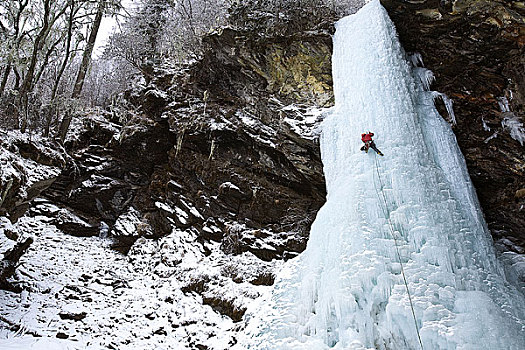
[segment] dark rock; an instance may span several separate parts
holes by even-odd
[[[204,43],[211,48],[206,53],[195,78],[201,84],[200,88],[210,91],[211,96],[222,97],[232,101],[239,98],[249,103],[256,104],[260,103],[259,108],[264,109],[263,101],[256,97],[270,93],[278,95],[286,101],[297,103],[307,103],[319,105],[325,105],[333,102],[331,90],[332,85],[331,70],[331,59],[332,43],[329,31],[320,29],[306,32],[296,32],[292,35],[279,35],[267,37],[257,37],[255,33],[251,32],[226,28],[217,33],[204,38]]]
[[[69,337],[70,336],[62,332],[57,332],[56,337],[56,338],[63,339],[68,339]]]
[[[273,285],[275,278],[275,277],[273,274],[269,273],[265,273],[260,275],[255,279],[250,281],[251,284],[256,285],[263,285],[268,286]]]
[[[75,164],[63,172],[54,184],[44,194],[46,198],[71,210],[75,216],[83,218],[87,225],[83,228],[68,222],[61,223],[60,228],[69,233],[79,235],[97,235],[100,231],[100,222],[104,220],[104,225],[113,226],[119,217],[127,211],[134,202],[136,195],[148,186],[152,173],[157,165],[166,163],[168,149],[172,147],[174,141],[165,120],[158,123],[151,120],[137,117],[131,120],[129,125],[122,127],[108,122],[104,125],[102,116],[93,116],[94,124],[100,127],[88,128],[87,133],[92,134],[101,142],[106,141],[105,145],[85,145],[83,133],[77,142],[69,144],[70,152],[74,154]],[[117,234],[115,248],[125,253],[138,237]],[[153,230],[160,230],[154,234],[159,237],[166,233],[166,228],[161,229],[156,225],[152,225]],[[142,206],[140,200],[135,204],[140,210]],[[104,134],[96,137],[97,131]],[[109,123],[111,127],[102,127]]]
[[[174,77],[173,88],[168,88],[173,99],[164,109],[162,116],[168,121],[170,129],[177,137],[174,147],[169,151],[167,165],[155,170],[148,192],[143,192],[135,198],[142,212],[155,219],[156,232],[170,232],[152,209],[158,201],[165,203],[179,216],[160,210],[161,217],[169,218],[170,224],[183,228],[193,227],[200,231],[202,238],[222,241],[225,252],[236,254],[249,251],[266,260],[281,258],[284,252],[302,251],[305,247],[309,227],[319,207],[324,203],[325,189],[318,144],[314,140],[298,135],[281,121],[288,113],[282,107],[289,102],[305,102],[309,106],[332,103],[331,70],[331,53],[332,45],[330,30],[319,28],[289,37],[276,35],[262,36],[229,28],[205,38],[207,48],[203,59],[188,71],[186,76]],[[259,229],[265,229],[269,232],[295,232],[281,240],[269,236],[251,237],[254,232],[263,232]],[[245,227],[237,238],[232,234],[230,227],[236,223]],[[204,229],[210,218],[222,218],[213,225],[221,231]],[[187,215],[181,223],[179,215]],[[163,86],[153,79],[152,84]],[[265,239],[272,244],[264,244]]]
[[[143,109],[148,115],[157,117],[161,114],[163,109],[169,102],[169,98],[167,94],[163,91],[150,87],[145,90],[143,94],[143,99],[141,103]]]
[[[161,335],[166,336],[167,334],[166,330],[162,327],[160,327],[160,328],[153,332],[153,334],[157,335]]]
[[[64,232],[71,235],[79,237],[91,237],[99,235],[99,228],[96,223],[92,224],[86,221],[87,220],[75,215],[68,210],[62,209],[58,214],[54,216],[51,222],[57,227]]]
[[[73,285],[66,285],[65,288],[70,290],[78,294],[82,294],[82,290],[77,286]]]
[[[42,145],[38,145],[34,142],[29,141],[25,139],[19,139],[15,140],[14,144],[17,148],[21,156],[27,159],[30,159],[40,164],[51,166],[55,166],[61,168],[65,167],[66,161],[64,155],[55,150],[61,148],[55,144]],[[47,141],[48,143],[51,141]]]
[[[235,306],[233,301],[223,299],[217,296],[208,297],[204,296],[203,299],[203,304],[208,305],[217,312],[221,314],[229,317],[235,322],[241,321],[243,316],[246,311],[246,308],[239,308]]]
[[[6,137],[0,140],[0,174],[7,174],[0,177],[0,215],[7,216],[14,224],[29,208],[32,200],[38,196],[56,180],[58,170],[65,167],[70,158],[65,151],[57,144],[51,141],[38,139],[32,140],[21,134],[13,133],[6,133]]]
[[[63,320],[69,320],[80,321],[84,319],[87,315],[87,313],[85,312],[74,313],[68,312],[61,312],[60,314],[59,312],[59,317]]]
[[[134,242],[144,234],[140,229],[141,221],[141,214],[137,210],[130,206],[126,212],[119,216],[112,229],[111,228],[110,236],[113,240],[112,247],[118,251],[126,254],[129,250]]]
[[[24,169],[20,169],[21,171],[6,181],[0,189],[0,215],[8,216],[11,222],[16,222],[29,208],[32,200],[37,197],[40,193],[46,189],[56,180],[56,176],[52,176],[38,180],[34,180],[29,183],[29,177],[32,174],[27,174]]]
[[[6,180],[5,183],[2,183],[2,187],[0,191],[0,215],[15,217],[10,221],[14,222],[22,215],[15,213],[20,212],[26,211],[18,208],[16,204],[17,202],[17,196],[21,190],[22,180],[20,176],[15,176]]]
[[[33,238],[29,237],[22,242],[18,242],[13,248],[3,254],[3,258],[0,262],[0,289],[6,290],[18,293],[22,291],[20,287],[9,282],[8,280],[14,273],[21,257],[33,242]]]
[[[93,277],[84,273],[83,273],[80,278],[80,280],[84,281],[85,282],[86,282],[92,279]]]
[[[19,237],[19,233],[15,230],[9,229],[11,228],[4,228],[4,235],[9,239],[13,241],[17,241]]]
[[[118,133],[123,126],[119,122],[115,123],[111,115],[105,114],[104,113],[100,115],[89,115],[76,118],[77,125],[72,126],[72,129],[75,128],[75,135],[69,135],[65,142],[65,147],[69,150],[76,150],[85,149],[94,146],[104,146],[110,142]]]

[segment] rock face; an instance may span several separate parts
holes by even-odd
[[[18,286],[13,286],[8,279],[12,277],[15,272],[17,263],[18,263],[21,257],[32,243],[33,239],[29,237],[24,240],[19,242],[11,249],[3,253],[3,258],[0,262],[0,289],[7,290],[15,292],[20,292],[23,290]]]
[[[91,236],[98,235],[102,226],[113,225],[119,216],[126,212],[139,192],[147,188],[155,168],[167,162],[167,152],[173,145],[174,139],[168,130],[166,121],[157,122],[144,117],[134,116],[127,126],[116,124],[101,116],[88,116],[83,119],[83,125],[77,125],[78,135],[69,139],[66,145],[72,155],[73,160],[70,165],[44,194],[46,198],[57,204],[73,210],[74,214],[55,216],[55,225],[69,234],[80,236]]]
[[[143,111],[142,116],[132,116],[123,127],[101,118],[87,118],[78,136],[67,143],[76,165],[63,174],[45,194],[46,198],[74,210],[80,220],[65,220],[54,224],[71,234],[85,236],[98,234],[102,220],[117,241],[116,246],[125,253],[140,236],[151,238],[166,236],[175,228],[195,230],[204,242],[211,240],[221,242],[226,252],[238,254],[248,251],[265,260],[292,257],[304,249],[310,224],[324,201],[325,189],[315,128],[322,117],[318,109],[312,107],[329,106],[331,102],[331,40],[329,30],[321,29],[288,37],[263,37],[229,28],[205,38],[207,49],[204,59],[183,72],[159,70],[149,85],[128,94],[128,99]]]
[[[54,182],[67,161],[67,156],[65,152],[57,151],[57,145],[51,142],[42,140],[32,140],[26,135],[15,133],[5,133],[0,140],[0,215],[8,217],[11,222],[16,222],[26,211],[30,206],[31,201]]]
[[[407,52],[420,52],[427,68],[433,71],[436,79],[432,89],[445,93],[452,99],[457,122],[453,129],[466,159],[471,178],[475,186],[488,224],[495,239],[505,243],[499,246],[504,250],[513,250],[518,253],[525,252],[525,198],[520,195],[525,187],[524,119],[525,113],[525,8],[522,2],[481,0],[440,1],[434,0],[412,1],[382,0],[397,28],[402,44]]]
[[[276,261],[292,258],[305,249],[310,226],[325,199],[325,187],[319,150],[317,128],[323,117],[323,108],[332,104],[331,63],[332,44],[329,27],[298,33],[292,37],[252,34],[230,28],[210,35],[205,40],[207,49],[203,59],[181,70],[157,69],[154,77],[146,86],[127,92],[126,99],[139,111],[122,117],[89,115],[77,120],[74,132],[65,143],[72,161],[30,212],[31,216],[49,217],[48,223],[73,236],[107,236],[113,239],[113,247],[128,257],[132,268],[163,277],[175,276],[184,294],[202,300],[202,304],[236,322],[241,320],[246,309],[246,298],[257,297],[256,286],[271,285]],[[188,270],[188,259],[210,268]]]
[[[233,235],[239,224],[245,226],[239,246],[232,250],[239,253],[247,250],[266,260],[300,252],[305,246],[309,224],[324,201],[325,192],[319,150],[313,128],[316,124],[316,119],[309,107],[329,104],[331,97],[330,60],[331,40],[328,32],[321,30],[292,38],[270,37],[254,37],[248,33],[227,29],[206,38],[208,49],[206,56],[174,90],[175,102],[166,107],[161,117],[169,121],[171,131],[177,134],[177,142],[174,149],[170,151],[168,167],[157,177],[165,179],[162,184],[168,183],[169,189],[162,194],[157,186],[151,190],[172,207],[184,208],[188,204],[200,210],[202,217],[189,215],[188,222],[176,222],[180,227],[191,224],[204,227],[217,224],[226,235]],[[287,237],[271,249],[261,248],[267,235],[264,231],[295,233],[293,237]],[[216,234],[209,233],[209,238],[220,239]]]
[[[210,48],[201,64],[201,68],[195,77],[199,82],[199,86],[212,92],[214,96],[230,98],[234,96],[243,99],[244,103],[266,105],[266,99],[262,98],[271,95],[278,96],[281,101],[289,103],[300,103],[321,106],[330,106],[333,102],[331,68],[332,45],[330,35],[334,28],[325,24],[323,28],[314,31],[300,32],[287,36],[258,36],[251,32],[236,30],[227,28],[205,38],[205,44]]]
[[[17,228],[12,225],[24,214],[31,205],[32,201],[54,182],[60,173],[60,169],[65,166],[67,159],[65,152],[57,151],[57,145],[46,140],[34,139],[16,132],[3,132],[0,141],[0,289],[16,292],[22,292],[20,286],[12,284],[10,280],[15,271],[22,256],[33,242],[33,238],[19,235]]]

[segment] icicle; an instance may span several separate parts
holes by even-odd
[[[409,55],[408,54],[408,59],[410,63],[411,63],[413,67],[424,67],[424,63],[421,54],[416,52]]]
[[[180,151],[181,151],[183,140],[184,139],[185,129],[181,129],[183,130],[177,134],[176,147],[175,157],[177,157]]]
[[[501,123],[504,130],[508,130],[512,138],[517,141],[523,146],[525,141],[525,128],[519,117],[512,112],[511,112],[508,100],[504,97],[497,98],[500,109],[504,116],[504,118]]]
[[[439,98],[442,100],[445,106],[450,119],[450,121],[452,125],[456,125],[457,124],[453,108],[453,101],[446,95],[442,93],[436,91],[432,91],[432,94],[434,99]]]
[[[507,116],[505,116],[501,123],[502,127],[510,132],[510,136],[515,140],[519,142],[523,147],[525,140],[525,128],[523,124],[517,116],[512,113]]]
[[[429,91],[430,90],[430,86],[435,79],[435,77],[432,71],[425,68],[419,67],[415,67],[413,70],[416,75],[421,83],[425,91]]]
[[[214,156],[213,155],[216,145],[215,140],[212,140],[211,147],[210,146],[210,151],[209,155],[208,160],[212,160],[210,159]]]
[[[109,226],[103,221],[101,221],[99,227],[99,238],[100,238],[104,239],[108,237],[109,230]]]
[[[497,131],[495,132],[489,137],[484,140],[484,143],[488,143],[491,140],[497,137],[498,136],[498,132]]]
[[[487,131],[491,131],[491,128],[487,125],[486,121],[482,118],[482,125],[484,130]]]
[[[206,111],[207,103],[209,95],[208,90],[205,90],[203,96],[204,103],[203,114],[203,118],[206,114]]]
[[[499,107],[500,107],[500,111],[504,113],[509,112],[510,112],[509,104],[507,98],[503,97],[501,97],[497,99]]]

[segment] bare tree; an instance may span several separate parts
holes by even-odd
[[[81,7],[76,5],[78,4],[75,0],[71,0],[69,4],[70,9],[69,14],[67,21],[67,30],[64,54],[61,64],[55,79],[51,93],[50,100],[50,108],[45,112],[44,136],[49,136],[51,123],[55,108],[56,102],[56,97],[59,85],[65,70],[68,64],[71,54],[71,46],[73,35],[73,28],[75,21],[76,15]]]
[[[87,70],[90,63],[93,50],[96,40],[102,19],[104,15],[106,8],[106,0],[99,0],[97,12],[91,29],[90,33],[84,52],[82,62],[79,69],[73,90],[71,98],[78,98],[81,94]]]
[[[99,0],[97,10],[83,54],[82,61],[79,68],[71,96],[72,99],[77,99],[80,97],[86,76],[91,60],[93,50],[99,30],[102,19],[106,12],[109,5],[117,8],[121,8],[120,1],[116,1],[108,2],[108,0]],[[67,110],[63,118],[59,128],[58,135],[59,140],[63,142],[69,129],[72,118],[72,110]]]
[[[15,2],[17,3],[16,10],[14,9],[15,5],[13,4],[9,7],[5,9],[8,19],[11,15],[12,29],[12,33],[10,33],[11,27],[8,27],[2,24],[2,29],[3,35],[7,44],[7,51],[6,66],[4,70],[2,79],[0,83],[0,97],[3,95],[12,69],[14,52],[19,48],[24,35],[21,35],[21,24],[23,16],[23,13],[28,6],[29,0],[19,0]]]
[[[183,63],[187,58],[200,53],[201,43],[201,38],[204,34],[226,22],[226,15],[230,0],[141,0],[138,8],[123,26],[122,31],[113,35],[110,39],[110,43],[106,49],[105,56],[109,58],[118,58],[134,67],[142,73],[147,82],[151,79],[152,66],[165,61],[172,63]]]
[[[51,0],[42,0],[44,12],[42,18],[42,25],[34,41],[29,64],[19,92],[19,107],[21,118],[21,132],[25,132],[28,120],[27,105],[27,94],[33,89],[35,78],[35,71],[37,64],[38,56],[44,45],[53,25],[58,18],[63,15],[67,8],[67,6],[60,7],[57,12],[52,13]]]

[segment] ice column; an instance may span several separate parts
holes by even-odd
[[[286,264],[270,293],[248,316],[246,334],[238,347],[255,349],[421,349],[407,293],[401,274],[401,262],[406,274],[421,339],[424,349],[525,349],[524,324],[525,303],[523,294],[507,283],[497,259],[461,154],[449,126],[439,115],[433,106],[433,95],[419,82],[401,47],[393,24],[379,2],[374,0],[363,7],[357,14],[344,18],[337,23],[334,39],[333,68],[335,104],[333,112],[323,123],[321,147],[328,192],[327,200],[314,222],[306,251]],[[379,158],[372,150],[367,154],[361,151],[360,133],[374,131],[377,145],[386,155]],[[397,240],[400,259],[397,254],[394,236]]]

